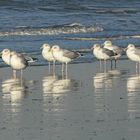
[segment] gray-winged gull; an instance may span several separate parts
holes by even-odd
[[[64,71],[64,62],[66,65],[66,74],[67,72],[67,64],[80,56],[80,53],[73,51],[72,51],[65,49],[60,48],[58,45],[53,45],[51,50],[52,50],[53,55],[56,60],[62,63],[62,71]]]

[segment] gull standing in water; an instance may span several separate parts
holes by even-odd
[[[100,52],[100,45],[98,44],[94,44],[94,46],[90,49],[93,51],[93,55],[100,61],[100,70],[102,66],[101,60],[102,61],[103,60],[101,55]]]
[[[60,48],[58,45],[54,45],[53,47],[52,45],[52,51],[54,58],[58,61],[62,63],[62,73],[64,70],[64,62],[66,65],[66,70],[65,68],[66,75],[67,77],[67,64],[80,56],[80,53],[68,50]]]
[[[24,55],[17,53],[14,51],[12,51],[10,55],[11,59],[10,57],[10,66],[12,67],[14,74],[15,79],[16,77],[16,70],[21,70],[21,79],[22,77],[22,70],[25,69],[28,65],[28,61],[25,59]]]
[[[48,61],[49,65],[49,73],[50,71],[50,63],[53,62],[53,74],[55,70],[55,61],[56,61],[53,55],[51,50],[51,46],[49,44],[45,43],[46,44],[43,44],[41,48],[42,50],[42,55],[44,59]]]
[[[21,77],[22,75],[22,69],[25,69],[28,65],[29,62],[33,62],[37,59],[31,58],[32,57],[25,55],[27,54],[21,54],[14,52],[16,51],[10,51],[9,49],[5,49],[1,52],[2,58],[2,59],[5,63],[13,68],[13,76],[15,79],[16,75],[16,70],[21,70]]]
[[[91,48],[93,51],[93,53],[96,58],[100,60],[100,69],[101,67],[101,60],[104,60],[104,68],[106,72],[106,62],[107,60],[111,60],[112,62],[112,60],[115,55],[113,51],[111,50],[109,50],[105,48],[101,48],[99,44],[93,44],[95,45]],[[112,64],[111,62],[111,66],[112,68]]]
[[[118,60],[121,56],[123,52],[123,49],[117,46],[113,45],[111,41],[110,40],[106,40],[108,41],[105,41],[103,45],[105,46],[103,47],[114,52],[115,56],[114,57],[115,62],[115,66],[116,68],[116,64],[117,58]]]
[[[129,44],[126,49],[126,53],[128,58],[131,60],[136,62],[136,73],[138,69],[138,63],[139,65],[139,73],[140,71],[140,49],[136,48],[134,44]]]

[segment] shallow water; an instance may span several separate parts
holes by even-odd
[[[30,67],[25,70],[23,76],[23,80],[19,79],[20,75],[15,79],[11,78],[11,72],[10,68],[0,68],[1,79],[0,114],[0,131],[1,139],[11,140],[28,139],[33,140],[37,139],[44,140],[66,140],[64,139],[70,140],[74,139],[83,140],[87,139],[92,140],[92,139],[97,140],[103,139],[110,140],[114,139],[117,140],[127,139],[125,140],[139,139],[140,121],[140,90],[139,86],[140,82],[140,76],[135,73],[135,65],[127,60],[119,61],[117,69],[110,69],[109,62],[107,71],[105,72],[99,70],[99,63],[95,61],[94,63],[72,64],[69,65],[68,78],[62,75],[60,70],[61,68],[58,64],[55,75],[49,74],[47,66],[40,66]]]

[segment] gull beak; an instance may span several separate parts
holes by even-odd
[[[2,58],[2,52],[0,52],[0,58]]]
[[[127,51],[128,48],[127,47],[122,50]]]
[[[43,49],[43,46],[41,46],[40,49]]]
[[[90,49],[91,51],[94,50],[94,46],[93,45]]]
[[[101,44],[101,47],[104,47],[105,44],[103,44],[105,43]]]

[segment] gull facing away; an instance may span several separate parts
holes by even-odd
[[[53,73],[55,70],[55,62],[56,60],[53,55],[51,50],[51,46],[49,44],[45,43],[46,44],[43,44],[41,48],[42,50],[42,55],[44,59],[48,61],[49,65],[49,73],[50,71],[50,65],[52,61],[53,63]]]
[[[113,43],[109,40],[105,41],[103,45],[105,46],[103,47],[114,52],[115,56],[114,57],[115,62],[115,66],[116,68],[116,64],[117,58],[118,60],[121,56],[124,50],[121,48],[112,44]]]
[[[136,62],[136,73],[138,69],[138,63],[139,65],[139,73],[140,71],[140,49],[136,48],[134,44],[129,44],[126,49],[126,53],[128,58],[131,60]]]
[[[64,62],[66,65],[66,76],[67,74],[67,64],[80,56],[80,53],[73,51],[68,50],[60,48],[58,45],[54,45],[53,47],[52,45],[52,52],[54,57],[57,61],[62,63],[62,73],[64,70]]]
[[[94,45],[91,49],[93,50],[93,54],[96,58],[100,60],[100,69],[101,67],[101,60],[104,60],[104,67],[106,71],[106,60],[111,60],[112,62],[112,60],[115,55],[113,51],[111,50],[109,50],[105,48],[100,48],[102,47],[98,44],[94,44]],[[111,66],[112,68],[112,64],[111,62]]]

